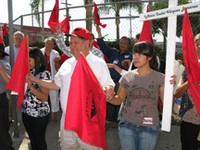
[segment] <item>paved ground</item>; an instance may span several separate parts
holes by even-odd
[[[180,150],[180,139],[179,126],[177,125],[173,125],[171,129],[172,129],[170,133],[166,132],[160,131],[159,142],[156,150]],[[106,136],[107,146],[107,150],[121,150],[118,136],[117,127],[117,123],[106,124]],[[48,124],[46,138],[48,146],[48,150],[60,150],[59,133],[59,121],[54,125],[52,125]],[[17,138],[12,137],[13,141],[13,144],[16,150],[29,150],[29,140],[25,132],[23,124],[21,121],[21,115],[19,112],[18,119],[19,123],[18,124],[19,137]],[[58,121],[60,118],[61,112],[60,112],[56,114]],[[11,133],[13,137],[13,134],[14,126],[11,126]]]

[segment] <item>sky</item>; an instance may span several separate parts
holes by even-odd
[[[22,15],[29,14],[31,13],[31,8],[29,4],[30,2],[30,0],[10,0],[12,1],[13,13],[13,20]],[[8,0],[0,0],[0,23],[8,23]],[[45,10],[52,10],[55,3],[55,0],[46,0],[45,5]],[[83,5],[83,0],[67,0],[67,3],[72,4],[74,6],[79,5]],[[60,3],[62,2],[66,2],[66,0],[59,0],[60,4],[60,8],[64,8],[66,6],[63,4]],[[98,3],[98,0],[97,1]]]
[[[12,1],[13,15],[13,20],[14,20],[20,16],[23,15],[27,14],[31,14],[31,8],[29,4],[31,0],[9,0]],[[0,23],[8,23],[8,1],[4,0],[0,0]],[[115,25],[114,20],[111,23],[110,21],[112,20],[105,20],[101,23],[106,23],[107,25],[107,26],[103,31],[102,29],[102,34],[104,35],[108,34],[108,36],[106,36],[106,40],[107,39],[115,40],[116,34],[117,33],[113,32],[109,34],[108,32],[113,31],[113,25]],[[72,6],[70,7],[77,6],[82,6],[83,4],[83,0],[59,0],[59,7],[61,8],[65,8],[66,6],[65,4],[61,4],[61,2],[67,3],[66,2]],[[55,0],[46,0],[44,9],[45,11],[52,10],[54,6],[55,2]],[[29,17],[24,17],[23,25],[31,25],[31,16],[27,16]],[[73,19],[83,18],[81,16],[82,14],[84,19],[85,15],[84,13],[77,13],[76,9],[75,12],[76,10],[75,14],[72,15]],[[59,19],[61,22],[64,18],[65,13],[66,15],[66,11],[59,11],[60,15]],[[80,26],[81,23],[79,22],[75,22],[70,24],[70,29],[72,29],[78,25]],[[49,16],[48,16],[44,18],[45,26],[46,27],[48,27],[47,22],[48,22]],[[15,24],[20,24],[20,19],[17,19],[17,21],[13,23]],[[102,0],[95,0],[96,4],[102,3],[101,2]],[[95,29],[92,29],[95,35],[95,37],[97,36],[96,33]],[[129,34],[127,29],[127,33],[122,33],[128,36],[131,35]],[[36,24],[35,22],[34,25],[38,26],[37,22]],[[129,22],[127,22],[127,25],[129,25]],[[138,32],[142,29],[140,29],[136,32]],[[127,19],[124,21],[128,21]]]

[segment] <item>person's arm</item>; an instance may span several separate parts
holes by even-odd
[[[57,23],[56,28],[56,34],[55,32],[56,38],[56,43],[58,47],[63,53],[69,57],[72,57],[73,56],[71,51],[69,47],[66,46],[64,39],[64,34],[61,30],[61,28]]]
[[[130,59],[124,59],[121,63],[122,66],[126,69],[128,69],[130,67],[131,61]]]
[[[92,53],[98,57],[103,59],[104,61],[104,55],[101,50],[100,50],[97,48],[93,46],[91,50]]]
[[[55,69],[58,71],[59,67],[60,69],[61,63],[60,61],[61,57],[59,55],[58,56],[54,58]]]
[[[99,25],[96,25],[96,29],[98,36],[98,38],[102,38],[102,36],[101,29]]]
[[[108,101],[112,99],[115,94],[114,89],[114,87],[110,85],[108,86],[103,89],[106,96],[106,100]]]
[[[160,98],[163,103],[164,97],[164,86],[163,86],[159,88]]]
[[[0,66],[0,74],[2,78],[5,82],[7,84],[9,81],[10,77],[6,72],[2,66],[1,64]]]
[[[122,69],[116,65],[111,63],[107,63],[108,68],[112,68],[116,70],[120,75],[122,75],[126,73],[127,73],[127,71],[123,69]]]
[[[106,55],[109,59],[110,57],[111,55],[112,57],[113,51],[117,51],[117,50],[112,48],[107,45],[106,44],[103,39],[101,32],[101,29],[97,24],[96,28],[96,32],[97,30],[98,36],[97,41],[101,51],[102,51],[104,55]]]
[[[114,105],[120,105],[123,101],[124,103],[124,101],[126,97],[126,89],[124,87],[120,86],[119,87],[117,94],[118,95],[116,95],[110,100],[108,100],[106,101]]]
[[[183,82],[182,78],[177,88],[174,93],[174,96],[177,98],[181,97],[186,91],[189,87],[188,81],[184,82]]]
[[[34,82],[38,84],[39,84],[39,85],[51,90],[59,90],[60,88],[61,87],[57,86],[53,80],[47,80],[39,79],[35,77],[31,74],[30,74],[26,77],[30,79],[30,81]]]
[[[42,101],[47,101],[48,100],[49,90],[48,89],[41,86],[40,89],[41,90],[38,90],[33,86],[31,81],[29,81],[31,80],[27,78],[27,81],[28,87],[35,96]]]

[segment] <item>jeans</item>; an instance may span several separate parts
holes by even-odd
[[[118,128],[119,132],[119,136],[122,150],[155,150],[158,140],[159,126],[155,126],[149,127],[133,124],[124,120],[125,119],[121,118],[119,124]]]

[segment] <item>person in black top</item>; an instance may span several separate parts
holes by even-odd
[[[8,77],[7,79],[7,75],[10,75],[11,71],[11,68],[9,63],[4,60],[4,57],[7,56],[8,56],[8,54],[4,52],[4,48],[5,48],[3,44],[1,42],[0,45],[0,149],[3,150],[14,150],[14,148],[12,146],[12,141],[11,137],[9,133],[9,129],[10,125],[9,126],[8,108],[8,100],[6,92],[6,84],[8,83],[9,79]]]

